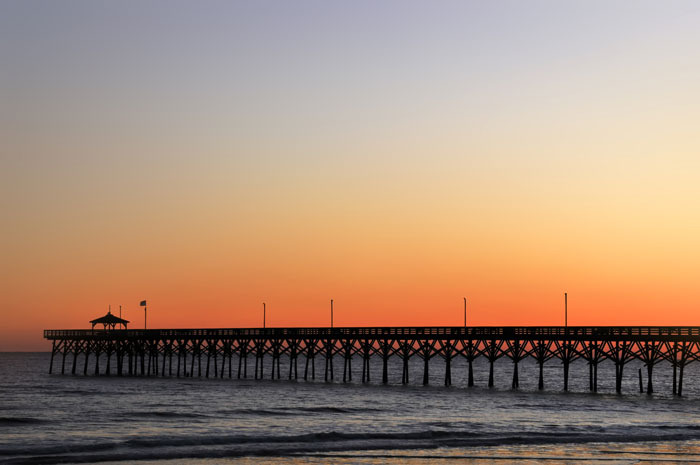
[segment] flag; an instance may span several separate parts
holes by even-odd
[[[144,306],[144,308],[147,304],[146,300],[144,300],[140,302],[140,306]]]

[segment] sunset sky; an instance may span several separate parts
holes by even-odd
[[[563,325],[563,293],[568,291],[570,325],[700,325],[700,3],[628,1],[357,2],[285,1],[215,2],[0,1],[0,206],[2,213],[0,272],[0,350],[47,350],[42,329],[89,328],[88,321],[122,305],[134,328],[143,328],[142,298],[149,301],[149,327],[261,327],[263,302],[267,302],[268,326],[328,326],[330,300],[335,299],[335,325],[462,325],[462,297],[467,296],[470,325]]]

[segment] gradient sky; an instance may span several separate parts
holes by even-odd
[[[328,325],[329,298],[335,300],[335,325],[462,325],[462,296],[468,296],[470,324],[563,324],[563,291],[569,292],[569,324],[700,324],[700,2],[595,1],[383,2],[124,2],[4,0],[0,4],[0,206],[2,214],[0,270],[0,350],[46,350],[43,328],[88,328],[88,321],[121,304],[136,329],[144,325],[139,300],[149,300],[149,327],[229,327],[262,325],[262,301],[268,302],[268,326]]]

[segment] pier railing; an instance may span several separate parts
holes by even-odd
[[[139,329],[91,330],[80,329],[58,330],[44,330],[44,338],[51,340],[71,338],[110,338],[129,339],[133,338],[154,339],[170,338],[185,339],[215,337],[278,338],[291,337],[348,338],[383,337],[398,338],[408,337],[419,339],[426,337],[457,338],[473,337],[484,338],[494,337],[499,338],[513,337],[517,338],[578,339],[643,338],[686,337],[700,337],[700,326],[673,327],[669,326],[499,326],[476,327],[468,326],[434,326],[432,327],[335,327],[263,328],[220,328],[198,329],[159,329],[143,330]]]

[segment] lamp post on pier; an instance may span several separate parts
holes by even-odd
[[[467,325],[467,300],[465,296],[464,299],[464,325],[465,329]]]

